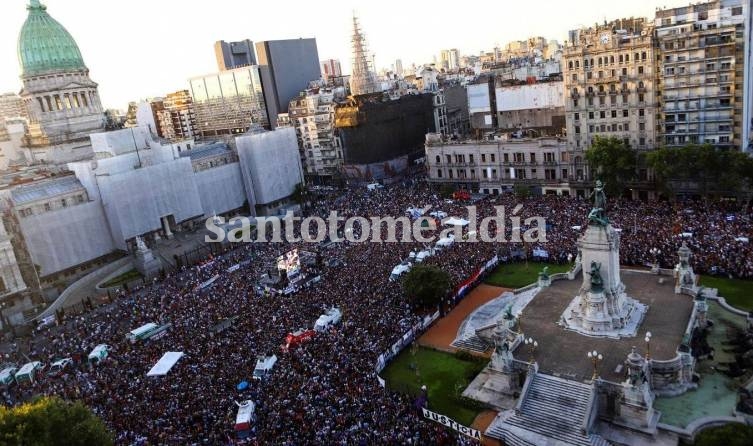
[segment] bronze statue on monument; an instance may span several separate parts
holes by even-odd
[[[597,180],[594,189],[589,196],[589,199],[593,197],[594,201],[593,207],[588,216],[589,224],[595,224],[601,226],[607,226],[609,223],[606,213],[606,196],[604,190],[605,184],[602,183],[601,180]]]

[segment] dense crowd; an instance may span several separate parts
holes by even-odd
[[[33,386],[13,386],[5,391],[6,404],[15,404],[41,392],[83,401],[108,423],[119,444],[280,444],[285,445],[318,444],[366,445],[379,444],[450,444],[455,436],[442,426],[423,420],[410,398],[380,387],[374,372],[376,358],[422,317],[405,300],[400,283],[387,281],[391,270],[413,250],[424,249],[421,243],[380,244],[342,242],[325,247],[320,244],[259,243],[241,244],[194,267],[185,267],[150,285],[121,294],[114,302],[38,334],[31,342],[21,343],[8,359],[22,364],[28,357],[46,362],[69,355],[84,358],[96,344],[111,344],[115,349],[103,363],[93,367],[81,366],[59,379],[45,378]],[[607,215],[622,234],[621,257],[625,264],[644,265],[657,260],[667,268],[676,263],[676,252],[683,240],[691,247],[695,271],[753,278],[753,253],[749,244],[734,239],[750,236],[750,215],[725,204],[677,204],[610,201]],[[503,260],[544,249],[550,261],[566,262],[576,254],[577,226],[585,226],[590,203],[576,198],[546,196],[523,199],[521,217],[543,216],[547,223],[547,243],[456,243],[426,261],[450,273],[454,286],[462,282],[497,253]],[[407,207],[430,205],[451,215],[465,216],[464,203],[447,201],[420,180],[413,180],[378,191],[352,190],[319,196],[306,212],[323,215],[335,209],[343,216],[403,216]],[[320,252],[325,261],[311,267],[322,279],[290,295],[259,293],[256,286],[272,260],[295,247]],[[286,334],[300,328],[311,328],[319,315],[334,305],[344,312],[341,323],[287,352],[281,349]],[[256,403],[256,418],[250,438],[238,442],[233,431],[238,401],[251,399]],[[148,322],[172,325],[164,337],[134,344],[126,341],[125,333]],[[165,377],[146,377],[146,373],[166,351],[181,351],[186,354]],[[250,379],[258,354],[275,353],[279,359],[268,379],[256,381]],[[512,195],[485,198],[475,203],[479,217],[490,215],[499,204],[511,209],[520,201]],[[229,329],[216,333],[213,326],[234,317]],[[252,382],[248,389],[240,391],[236,386],[243,381]],[[216,276],[211,286],[202,289],[199,285]],[[662,250],[655,260],[650,248]],[[514,230],[507,221],[506,234]]]

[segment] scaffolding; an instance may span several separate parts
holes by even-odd
[[[352,48],[353,52],[352,67],[352,73],[350,82],[351,92],[354,96],[379,92],[380,90],[374,70],[372,58],[368,55],[368,48],[365,36],[361,31],[357,18],[354,14],[353,19],[353,25]]]

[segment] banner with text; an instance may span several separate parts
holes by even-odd
[[[479,431],[460,424],[448,417],[428,410],[429,409],[422,408],[423,416],[428,419],[449,427],[462,434],[481,441],[481,435]]]

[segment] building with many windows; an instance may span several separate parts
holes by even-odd
[[[202,138],[209,138],[221,135],[232,135],[244,133],[255,123],[268,128],[270,121],[268,117],[272,111],[276,117],[277,110],[268,110],[268,106],[272,106],[273,102],[267,102],[266,92],[262,87],[262,78],[264,70],[258,66],[248,66],[192,78],[189,81],[195,111],[196,131]]]
[[[337,102],[345,99],[345,89],[341,87],[336,89],[328,88],[318,88],[306,90],[297,98],[290,102],[287,114],[281,114],[278,120],[278,125],[286,124],[295,128],[301,155],[302,166],[305,176],[310,180],[319,179],[325,181],[331,178],[339,172],[342,165],[343,155],[339,137],[335,133],[335,107]]]
[[[251,40],[247,39],[242,41],[233,42],[217,41],[214,45],[216,59],[219,71],[224,71],[257,64],[254,49],[254,44]]]
[[[656,63],[658,53],[655,47],[652,24],[642,17],[616,20],[598,27],[581,30],[577,33],[578,39],[564,49],[563,68],[568,149],[575,153],[581,153],[590,146],[595,136],[621,138],[635,149],[648,150],[658,147],[657,119],[659,112]]]
[[[450,184],[457,188],[488,194],[499,194],[506,191],[511,191],[516,184],[522,184],[530,187],[534,193],[566,195],[578,193],[578,190],[570,185],[569,156],[565,140],[558,138],[510,138],[505,135],[499,136],[492,140],[449,141],[434,132],[426,135],[425,155],[429,182],[440,184]],[[581,195],[586,191],[580,190]]]
[[[1,126],[3,119],[20,117],[28,119],[28,112],[23,101],[20,96],[15,93],[5,93],[0,95],[0,124]]]
[[[750,3],[739,0],[715,0],[710,2],[657,11],[655,20],[656,36],[662,52],[658,62],[662,80],[660,88],[662,120],[658,121],[663,137],[662,143],[667,147],[708,143],[718,147],[745,149],[749,143],[748,139],[751,115],[750,104],[744,98],[752,75],[750,65],[746,66],[746,54],[751,50],[746,45],[746,37],[750,33],[745,28],[746,7]]]
[[[159,133],[160,136],[172,141],[178,141],[195,137],[195,131],[196,121],[193,100],[188,90],[180,90],[166,95],[162,102],[162,108],[157,114]]]

